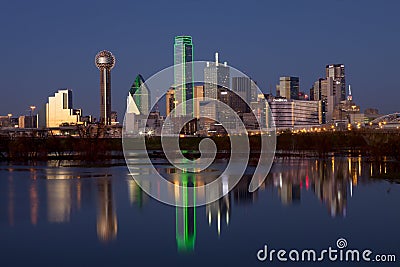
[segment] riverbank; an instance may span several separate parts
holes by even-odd
[[[400,133],[354,131],[307,133],[283,133],[277,136],[276,148],[278,157],[303,156],[310,156],[325,157],[333,155],[359,155],[371,157],[378,159],[385,157],[391,157],[396,160],[400,160]],[[106,159],[119,159],[123,158],[122,138],[96,138],[62,137],[53,136],[49,137],[22,137],[10,138],[2,136],[0,140],[0,161],[29,160],[77,160],[96,161]],[[198,146],[203,137],[187,137],[180,139],[180,148],[189,159],[199,157]],[[150,137],[146,139],[146,144],[150,157],[165,157],[162,151],[161,141],[160,137]],[[217,157],[222,158],[230,156],[230,140],[228,136],[211,138],[215,143],[218,150]],[[248,136],[251,149],[251,155],[255,157],[260,153],[261,145],[261,136]]]

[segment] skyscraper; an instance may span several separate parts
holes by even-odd
[[[49,128],[52,127],[58,127],[64,123],[71,124],[77,124],[80,120],[82,114],[82,110],[78,109],[73,109],[72,96],[72,91],[68,89],[61,89],[52,96],[49,97],[47,102],[45,106],[45,127]]]
[[[224,64],[219,63],[219,58],[218,53],[215,53],[215,62],[207,62],[204,71],[204,80],[205,78],[204,93],[205,97],[215,99],[217,99],[218,95],[218,88],[222,87],[229,88],[230,78],[230,73],[228,65],[227,67],[227,62],[222,63]]]
[[[284,97],[289,100],[290,99],[298,100],[299,90],[299,77],[293,77],[288,76],[284,77],[280,77],[280,82],[278,86],[277,87],[277,92],[279,96]]]
[[[127,101],[130,105],[134,105],[133,110],[137,111],[139,114],[144,115],[148,115],[150,110],[151,100],[150,96],[150,92],[144,81],[143,77],[139,74],[136,78],[129,92],[128,98],[132,97],[131,98],[131,102]]]
[[[176,89],[175,93],[176,107],[181,104],[181,107],[177,109],[175,114],[178,116],[193,116],[193,62],[193,51],[192,36],[175,36],[174,51],[174,85]],[[188,101],[187,104],[182,104],[186,101]]]
[[[200,103],[204,98],[204,85],[194,85],[194,116],[195,118],[199,118],[200,116]]]
[[[239,95],[246,101],[249,103],[251,102],[251,96],[252,80],[248,77],[232,77],[232,91]]]
[[[232,89],[233,93],[231,99],[230,105],[236,112],[240,113],[244,113],[249,112],[249,108],[247,104],[247,103],[250,104],[251,100],[252,83],[255,83],[248,77],[232,77]]]
[[[320,78],[319,80],[314,83],[313,92],[314,94],[313,99],[316,100],[322,100],[325,106],[324,109],[326,122],[330,122],[333,118],[333,113],[335,104],[334,95],[333,89],[334,89],[333,79],[331,78],[325,78],[327,79]]]
[[[166,114],[167,116],[174,110],[175,106],[175,89],[173,88],[171,88],[167,91],[166,96]]]
[[[314,84],[313,90],[314,94],[313,99],[316,100],[321,100],[328,101],[331,96],[333,97],[333,79],[329,78],[323,79],[325,78],[319,78]],[[332,98],[331,102],[333,100]]]
[[[95,58],[95,62],[96,66],[100,71],[100,123],[107,125],[111,125],[111,70],[115,65],[115,58],[111,52],[104,50],[98,53]]]
[[[335,105],[339,104],[340,102],[341,101],[346,100],[346,87],[345,70],[345,66],[342,64],[329,64],[331,65],[326,65],[326,75],[327,79],[329,77],[333,79],[333,86],[334,84],[333,92],[335,101]]]
[[[256,82],[252,80],[251,81],[250,96],[249,103],[253,102],[257,102],[258,100],[259,90]]]

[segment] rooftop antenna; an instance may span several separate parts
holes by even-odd
[[[219,63],[218,61],[218,58],[219,56],[217,51],[215,54],[215,63],[217,67]]]
[[[352,101],[352,94],[351,89],[351,85],[349,85],[349,93],[347,99],[348,101]]]
[[[158,113],[159,113],[159,107],[158,103],[160,99],[160,91],[158,88],[156,91],[157,94],[156,99],[155,112]]]

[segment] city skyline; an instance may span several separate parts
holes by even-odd
[[[334,101],[335,103],[328,106],[332,111],[328,110],[331,114],[326,121],[328,123],[332,119],[333,107],[336,107],[340,101],[346,99],[352,103],[353,97],[351,93],[350,85],[348,85],[348,93],[347,91],[344,72],[345,65],[340,63],[333,64],[327,64],[325,67],[326,78],[319,78],[308,91],[300,88],[299,77],[291,77],[279,76],[279,81],[274,92],[271,87],[269,92],[262,91],[264,94],[273,97],[283,97],[289,100],[292,99],[299,100],[301,96],[303,100],[320,100],[322,91],[322,99],[328,102]],[[111,103],[111,69],[114,68],[115,62],[115,58],[113,54],[106,50],[99,51],[95,58],[96,67],[100,70],[100,111],[97,116],[92,114],[83,114],[82,110],[79,110],[79,116],[86,115],[94,119],[94,122],[98,121],[104,124],[104,115],[107,109],[109,114],[106,124],[110,125],[112,120],[116,124],[116,118],[112,119],[112,112],[116,116],[117,112],[112,110]],[[179,55],[177,58],[177,52],[177,48],[180,44],[182,38],[184,45],[189,45],[189,62],[196,61],[193,59],[192,52],[193,48],[192,37],[187,35],[183,36],[175,36],[174,51],[174,71],[176,74],[176,69],[181,67],[179,61],[185,61],[186,55]],[[218,57],[219,53],[215,51],[215,62],[207,61],[207,65],[204,70],[204,73],[206,81],[203,86],[204,88],[204,96],[207,97],[207,95],[217,93],[211,88],[207,88],[208,83],[206,79],[216,79],[216,77],[213,78],[209,75],[217,75],[212,73],[211,69],[219,73],[214,66],[220,65],[220,68],[228,68],[227,62],[221,63],[218,62]],[[138,74],[135,79],[133,84],[128,95],[127,109],[130,105],[129,94],[137,100],[132,99],[133,103],[137,101],[142,102],[139,98],[140,98],[141,93],[133,93],[134,86],[141,86],[135,83],[144,83],[145,80],[141,74]],[[237,90],[235,80],[239,77],[232,77],[232,86],[229,87],[229,73],[225,74],[219,74],[218,79],[223,79],[223,82],[213,81],[212,83],[220,84],[221,83],[229,89],[239,94],[242,92],[236,92]],[[328,78],[333,84],[331,89],[334,99],[329,100],[323,97],[327,88],[321,89],[324,83]],[[243,93],[247,94],[242,96],[250,102],[252,101],[256,101],[257,96],[253,92],[253,85],[249,87]],[[103,74],[106,68],[104,68],[98,58],[102,56],[105,52],[111,59],[107,60],[112,61],[106,70],[107,74]],[[145,92],[144,98],[149,98],[144,102],[145,107],[141,107],[141,103],[135,103],[135,105],[139,105],[141,110],[140,113],[143,113],[143,108],[147,110],[144,114],[151,111],[149,109],[150,99],[148,89],[146,94]],[[194,88],[188,88],[191,94],[186,94],[188,90],[184,89],[185,93],[183,95],[189,99],[191,99],[194,92],[195,87],[190,81],[189,85]],[[41,116],[47,111],[39,109],[36,114]],[[178,75],[175,74],[175,79],[178,79],[178,83],[182,83],[182,78]],[[33,112],[32,107],[36,110],[36,106],[30,106],[29,112],[32,117]],[[190,76],[193,71],[193,65],[188,72]],[[186,64],[182,73],[186,73],[185,68],[187,68],[188,64]],[[179,49],[183,51],[186,50],[185,46]],[[14,116],[12,113],[8,113],[8,117]],[[294,83],[294,85],[285,84],[289,82]],[[252,79],[248,78],[251,83],[254,83]],[[362,111],[361,110],[358,105],[358,112]],[[187,107],[192,111],[193,107]],[[65,89],[58,89],[59,92]],[[103,104],[105,100],[108,104]],[[165,93],[168,94],[172,89]],[[72,93],[71,89],[67,90]],[[228,75],[227,78],[223,75]],[[208,96],[208,97],[215,98],[212,96]],[[336,90],[338,93],[334,94]],[[167,115],[168,113],[168,107],[167,109]],[[370,107],[365,109],[371,109]],[[40,126],[44,128],[44,125]]]
[[[232,0],[61,1],[40,0],[36,1],[3,1],[0,5],[0,48],[2,52],[0,68],[0,230],[2,257],[0,266],[121,266],[131,264],[142,266],[158,266],[163,265],[200,267],[242,266],[317,265],[325,266],[360,265],[395,265],[399,262],[400,216],[397,206],[400,200],[400,86],[396,78],[400,70],[400,15],[400,1],[344,0],[306,0],[244,1]]]
[[[383,4],[368,1],[358,2],[339,2],[336,6],[313,1],[288,5],[280,3],[261,3],[251,2],[243,7],[215,3],[215,8],[209,10],[207,2],[192,3],[196,13],[219,17],[226,13],[231,27],[210,21],[202,22],[206,25],[188,20],[189,14],[184,15],[184,21],[169,15],[179,4],[156,2],[152,4],[144,2],[135,4],[125,3],[118,5],[106,3],[113,14],[120,14],[116,20],[110,19],[106,27],[98,28],[99,22],[110,12],[101,3],[91,4],[74,2],[58,5],[46,1],[39,3],[26,3],[22,9],[19,2],[3,4],[0,20],[11,27],[2,28],[3,41],[0,46],[5,53],[2,58],[4,63],[0,68],[3,79],[2,91],[4,96],[0,106],[0,115],[12,111],[16,114],[24,114],[30,105],[44,102],[46,98],[60,88],[71,88],[77,100],[76,105],[84,108],[85,114],[97,115],[99,96],[93,94],[98,90],[98,70],[93,67],[93,58],[99,50],[106,49],[113,51],[119,62],[113,72],[113,99],[124,103],[127,89],[139,72],[146,79],[158,71],[172,64],[173,59],[171,43],[175,35],[190,34],[196,43],[195,60],[210,60],[215,51],[219,51],[230,64],[236,68],[246,70],[247,74],[255,80],[265,93],[277,83],[280,76],[300,76],[300,90],[308,90],[319,77],[324,77],[324,65],[342,63],[346,65],[347,84],[352,84],[354,98],[361,104],[362,110],[368,107],[376,107],[383,113],[397,112],[398,86],[394,78],[398,71],[399,55],[397,51],[400,41],[396,33],[399,19],[395,12],[400,4],[395,1],[387,1]],[[127,14],[137,8],[150,11],[141,13],[133,22]],[[237,19],[242,12],[253,13],[252,17],[246,20]],[[339,36],[338,41],[318,42],[314,40],[327,40],[329,36]],[[148,13],[157,18],[151,23],[145,23]],[[384,92],[392,97],[377,99],[378,92]],[[153,42],[137,42],[150,38]],[[134,33],[140,28],[140,38]],[[243,38],[238,37],[240,32],[245,33]],[[122,107],[117,113],[124,113]],[[154,4],[159,8],[151,9]],[[256,40],[248,43],[249,38]],[[71,14],[76,20],[70,20]],[[22,92],[24,99],[19,97]],[[293,34],[287,35],[288,30]]]
[[[239,81],[242,77],[232,77],[232,87],[230,87],[230,71],[227,62],[219,63],[219,53],[215,52],[215,62],[207,61],[204,70],[204,85],[194,87],[194,66],[192,37],[187,35],[181,35],[174,38],[174,82],[167,95],[173,91],[174,99],[167,99],[166,106],[166,114],[178,104],[183,103],[182,110],[173,116],[199,116],[198,112],[202,101],[196,103],[192,102],[192,96],[215,98],[225,103],[243,116],[242,120],[249,127],[253,127],[254,123],[246,108],[241,105],[233,95],[238,94],[255,108],[261,104],[260,100],[267,98],[272,112],[270,116],[268,111],[262,116],[273,117],[277,128],[308,127],[330,123],[334,123],[334,128],[340,124],[340,128],[355,126],[359,128],[364,124],[372,125],[371,121],[378,117],[378,109],[366,117],[360,111],[360,107],[353,102],[350,86],[348,97],[346,91],[345,65],[340,63],[326,65],[326,78],[319,78],[309,92],[300,91],[299,77],[281,77],[274,93],[259,95],[254,90],[258,90],[256,84],[248,77],[248,85]],[[100,117],[96,118],[90,114],[81,122],[82,110],[72,110],[72,90],[60,90],[55,94],[57,101],[53,101],[52,112],[48,112],[51,96],[44,110],[39,108],[38,115],[32,116],[36,106],[30,106],[30,116],[19,116],[20,125],[14,125],[23,128],[31,128],[30,124],[36,124],[34,128],[53,127],[80,124],[84,122],[99,122],[106,125],[119,124],[116,111],[112,111],[111,102],[111,70],[115,65],[115,56],[107,50],[102,50],[95,56],[95,65],[100,71]],[[128,94],[126,110],[126,115],[130,116],[127,120],[144,123],[146,117],[131,118],[131,114],[142,115],[148,114],[150,106],[150,93],[142,75],[138,74]],[[152,126],[145,124],[145,128],[141,132],[154,134],[160,132],[157,128],[163,124],[163,117],[158,113],[156,121],[158,122]],[[49,123],[49,116],[58,117],[56,124]],[[206,132],[213,130],[210,124],[205,129],[203,124],[199,127]],[[11,125],[11,113],[8,113],[5,124]],[[218,114],[220,120],[220,111],[215,110],[212,114]],[[38,123],[39,119],[47,123]],[[233,91],[231,95],[225,90]],[[188,127],[194,132],[199,131]],[[280,119],[282,113],[286,114]],[[68,109],[66,114],[64,109]]]

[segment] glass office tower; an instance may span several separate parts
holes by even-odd
[[[130,96],[132,97],[135,104],[140,114],[144,115],[148,115],[150,111],[150,107],[151,103],[150,98],[150,92],[147,86],[144,81],[144,79],[139,73],[136,78],[129,91]]]
[[[176,116],[193,116],[193,60],[193,51],[192,36],[175,36],[174,51],[174,78],[175,96],[176,106],[180,105],[186,101],[191,100],[185,104],[176,109]]]
[[[329,64],[331,65],[326,65],[326,77],[328,78],[332,78],[334,82],[334,94],[336,102],[338,105],[340,101],[344,101],[346,98],[346,83],[345,72],[345,68],[344,64]]]

